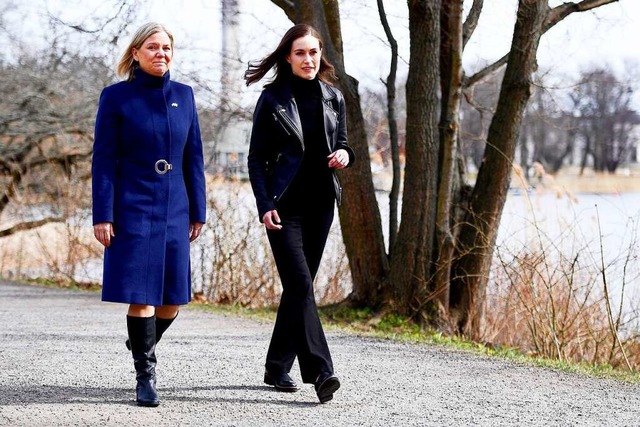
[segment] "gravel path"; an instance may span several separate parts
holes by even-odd
[[[538,426],[640,426],[640,386],[611,380],[595,379],[548,369],[522,366],[505,361],[424,345],[412,345],[355,336],[329,331],[328,338],[337,372],[343,385],[330,403],[320,405],[310,384],[296,393],[280,393],[262,384],[264,356],[271,330],[269,323],[208,313],[186,308],[158,346],[158,385],[162,404],[157,408],[140,408],[134,404],[134,375],[131,357],[124,345],[126,334],[124,305],[101,303],[97,294],[57,289],[49,289],[0,281],[0,426],[207,426],[418,426],[490,426],[513,425]],[[291,375],[300,382],[298,369],[295,365]]]

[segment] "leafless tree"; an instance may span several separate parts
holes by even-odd
[[[96,99],[104,81],[110,74],[102,59],[66,54],[53,54],[37,58],[23,57],[14,64],[0,64],[0,77],[3,82],[0,92],[5,101],[0,107],[0,215],[15,199],[24,203],[47,203],[64,197],[71,185],[86,185],[91,148]],[[46,222],[62,220],[67,214],[55,208],[43,216],[32,218],[25,213],[24,220],[0,232],[3,235],[39,226]]]
[[[640,117],[637,112],[633,110],[632,104],[634,89],[630,83],[620,81],[613,73],[603,68],[597,68],[584,73],[571,96],[573,103],[573,108],[576,113],[576,137],[582,141],[582,148],[581,171],[586,167],[588,160],[592,161],[594,170],[599,171],[615,172],[617,168],[629,158],[631,148],[638,144],[631,131],[633,127],[640,123]]]

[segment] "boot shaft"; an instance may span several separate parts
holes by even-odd
[[[129,336],[129,340],[135,368],[138,376],[155,376],[155,368],[157,361],[155,353],[156,341],[156,320],[155,316],[143,318],[141,317],[135,317],[127,315],[127,327]]]

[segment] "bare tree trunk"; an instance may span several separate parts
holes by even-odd
[[[525,107],[531,93],[531,77],[536,67],[536,53],[548,10],[547,0],[520,0],[511,48],[495,114],[490,125],[484,159],[480,167],[469,210],[461,230],[453,272],[451,294],[451,311],[457,315],[458,330],[473,337],[477,335],[480,324],[482,306],[501,214],[506,200],[512,164],[520,126]]]
[[[349,260],[353,284],[353,291],[349,298],[352,303],[375,306],[381,302],[380,285],[388,270],[388,260],[386,254],[380,214],[375,196],[369,157],[368,145],[358,91],[358,81],[345,73],[338,0],[297,0],[293,1],[271,0],[282,9],[294,23],[306,22],[315,27],[324,39],[323,55],[334,65],[339,79],[337,85],[344,94],[347,110],[348,133],[349,141],[356,155],[356,161],[352,167],[339,176],[344,188],[343,193],[343,203],[339,211],[344,243]]]
[[[389,256],[395,244],[397,235],[398,225],[398,204],[400,188],[401,171],[399,155],[398,136],[398,130],[395,110],[396,88],[396,80],[398,57],[398,45],[391,31],[384,8],[383,0],[377,0],[378,8],[380,19],[391,48],[391,62],[389,74],[385,83],[387,94],[387,112],[392,164],[392,184],[389,196]]]
[[[434,295],[444,308],[448,308],[449,302],[449,289],[451,265],[454,249],[454,238],[451,227],[451,211],[455,174],[455,165],[457,141],[459,132],[459,118],[462,87],[462,75],[463,24],[462,20],[463,0],[454,0],[443,3],[441,13],[440,74],[441,92],[440,147],[438,194],[436,220],[436,251]]]
[[[405,189],[412,189],[403,193],[401,220],[397,241],[391,257],[391,268],[386,293],[391,306],[398,312],[406,314],[420,312],[427,297],[428,285],[432,271],[433,250],[436,209],[438,150],[437,112],[439,77],[440,14],[441,2],[437,0],[409,0],[409,28],[411,40],[409,73],[406,87],[407,99]]]

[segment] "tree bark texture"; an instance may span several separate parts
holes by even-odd
[[[433,297],[437,299],[446,310],[449,304],[449,290],[451,265],[454,249],[454,238],[450,221],[455,174],[457,140],[459,132],[459,117],[462,87],[462,71],[463,25],[462,20],[463,0],[451,0],[443,3],[441,13],[440,73],[441,91],[439,166],[439,174],[436,222],[436,255],[434,283],[432,287]]]
[[[410,61],[407,85],[406,164],[401,219],[396,245],[392,249],[391,268],[385,291],[389,304],[395,311],[406,314],[421,312],[427,297],[432,267],[436,206],[438,155],[438,117],[437,113],[439,77],[440,13],[441,2],[437,0],[409,0]]]
[[[380,19],[389,43],[391,51],[391,61],[389,74],[385,83],[387,95],[387,115],[389,131],[389,141],[391,153],[392,167],[392,183],[389,195],[389,218],[388,229],[389,255],[391,255],[391,249],[395,245],[398,229],[398,204],[400,191],[401,177],[401,168],[399,155],[398,134],[398,130],[395,105],[396,95],[396,79],[398,59],[398,45],[393,35],[386,16],[383,0],[377,0],[378,8]]]
[[[346,252],[348,256],[353,284],[353,291],[349,298],[352,303],[358,305],[377,306],[381,301],[380,285],[388,270],[388,261],[385,249],[381,217],[375,195],[369,158],[368,143],[358,90],[358,81],[345,72],[340,21],[339,8],[337,0],[298,0],[292,1],[272,0],[274,4],[280,6],[294,23],[308,23],[318,30],[324,40],[323,55],[334,65],[338,79],[337,86],[344,94],[347,111],[348,134],[349,142],[355,153],[356,160],[353,166],[345,171],[340,171],[339,177],[343,186],[343,203],[339,210],[340,221]]]
[[[457,258],[454,264],[451,291],[451,312],[457,315],[457,326],[460,331],[472,337],[477,337],[485,290],[488,279],[497,232],[509,185],[512,165],[521,122],[527,102],[531,94],[532,75],[536,68],[536,55],[546,16],[548,11],[547,0],[520,0],[511,48],[495,114],[491,123],[488,134],[485,155],[479,170],[468,213],[462,226],[457,249]]]

